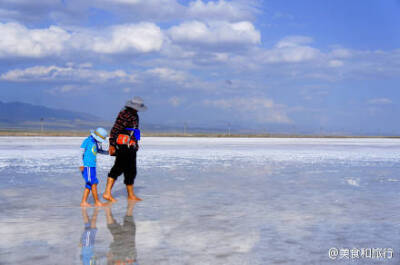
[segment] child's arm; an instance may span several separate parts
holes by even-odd
[[[99,154],[108,155],[109,153],[109,151],[107,150],[103,150],[101,144],[98,144],[97,149],[97,153]]]
[[[108,155],[109,151],[107,150],[99,149],[98,152],[100,154]]]

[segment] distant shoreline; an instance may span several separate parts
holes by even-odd
[[[233,134],[229,135],[220,133],[185,133],[187,134],[179,133],[170,133],[146,132],[141,134],[144,137],[202,137],[225,138],[393,138],[395,139],[400,138],[400,136],[383,136],[341,135],[318,135],[286,134]],[[76,131],[46,131],[42,132],[38,131],[13,131],[0,131],[0,137],[13,136],[22,136],[38,137],[43,136],[52,137],[50,136],[59,137],[83,137],[87,136],[90,132]]]

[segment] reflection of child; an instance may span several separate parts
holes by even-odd
[[[108,151],[102,150],[99,144],[105,141],[107,137],[107,132],[104,128],[99,128],[95,131],[91,131],[91,135],[84,140],[81,146],[83,149],[83,167],[81,167],[82,175],[84,179],[86,184],[81,203],[80,205],[83,207],[91,206],[87,201],[90,191],[92,191],[92,195],[94,199],[95,206],[105,206],[105,204],[100,201],[98,197],[97,188],[98,180],[96,176],[96,159],[97,153],[104,154],[108,154]]]
[[[87,211],[86,209],[82,209],[82,215],[85,227],[81,239],[81,246],[82,248],[81,253],[81,257],[83,265],[90,265],[95,264],[94,247],[96,234],[97,232],[96,223],[98,211],[98,209],[94,209],[93,215],[91,220],[89,220],[88,216]]]

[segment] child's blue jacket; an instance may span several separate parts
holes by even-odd
[[[88,167],[96,167],[96,157],[98,152],[101,153],[107,153],[100,148],[99,147],[97,142],[92,136],[88,136],[83,142],[81,146],[84,150],[83,153],[83,166]]]

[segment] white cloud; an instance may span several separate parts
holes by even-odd
[[[137,21],[161,18],[172,18],[174,14],[179,14],[179,7],[183,7],[174,0],[87,0],[83,1],[77,0],[60,1],[50,0],[37,0],[33,1],[29,0],[2,0],[2,8],[14,13],[12,14],[7,14],[5,18],[14,21],[45,21],[49,19],[54,20],[63,24],[73,24],[78,25],[87,21],[88,14],[93,12],[93,9],[105,10],[117,16],[124,21]],[[159,8],[161,6],[164,8]]]
[[[329,66],[332,67],[340,67],[344,65],[343,61],[339,60],[330,60],[329,62]]]
[[[15,6],[16,5],[31,5],[33,4],[32,1],[28,0],[2,0],[1,2],[4,4],[11,4]],[[54,4],[54,0],[37,0],[33,3],[37,4],[42,5],[49,5]]]
[[[47,90],[46,92],[51,94],[56,95],[60,93],[68,93],[81,91],[93,89],[92,88],[91,86],[81,85],[70,84],[66,84],[66,85],[57,86],[53,88]]]
[[[148,70],[146,72],[152,75],[155,75],[161,79],[168,81],[178,82],[182,82],[186,79],[186,75],[184,72],[168,68],[167,68],[160,67]]]
[[[129,74],[122,70],[108,71],[91,69],[89,65],[84,64],[82,65],[68,65],[63,67],[55,66],[35,66],[23,69],[16,69],[8,71],[0,76],[0,80],[11,81],[16,82],[39,81],[85,81],[91,83],[98,83],[110,81],[125,82],[135,82],[135,75]]]
[[[201,0],[197,0],[189,3],[187,10],[187,17],[192,18],[203,20],[211,20],[209,19],[220,20],[237,21],[251,19],[256,11],[257,10],[252,3],[252,1],[226,1],[222,0],[216,1],[211,1],[205,2]]]
[[[181,4],[176,0],[95,0],[90,3],[86,3],[85,9],[89,9],[94,7],[102,9],[112,13],[122,20],[130,22],[141,21],[166,21],[176,19],[183,18],[187,7]],[[86,1],[72,0],[75,2],[84,2]]]
[[[321,52],[317,49],[310,46],[306,45],[312,42],[312,38],[301,36],[294,36],[292,37],[287,37],[283,39],[276,44],[274,48],[268,50],[264,50],[259,57],[263,62],[268,63],[296,63],[313,60],[314,59],[321,55]]]
[[[261,35],[259,31],[255,29],[255,28],[251,22],[245,21],[235,23],[223,22],[212,22],[206,23],[198,21],[191,21],[189,22],[185,22],[177,26],[174,26],[168,30],[170,38],[175,42],[181,43],[204,45],[251,45],[260,44],[261,40]]]
[[[121,90],[125,93],[129,93],[133,90],[129,87],[125,87]]]
[[[269,122],[270,123],[278,123],[287,124],[292,122],[290,118],[286,115],[285,106],[280,104],[276,104],[272,99],[259,97],[260,98],[253,97],[251,98],[237,98],[214,100],[208,100],[204,101],[204,104],[213,106],[217,108],[231,111],[233,110],[238,113],[240,113],[245,117],[254,119],[261,123]]]
[[[4,24],[0,23],[0,57],[22,56],[25,57],[41,57],[50,55],[59,54],[63,51],[65,44],[71,37],[69,33],[60,27],[54,26],[44,29],[29,29],[17,23],[6,23]]]
[[[123,4],[127,4],[134,5],[144,2],[143,0],[103,0],[104,2],[108,2],[116,4],[120,3]]]
[[[122,25],[115,26],[108,29],[102,35],[98,33],[93,32],[86,36],[81,34],[78,39],[85,43],[87,49],[94,52],[107,54],[114,53],[130,52],[130,51],[146,53],[146,52],[159,51],[163,43],[163,35],[161,29],[156,25],[152,23],[143,23]]]
[[[70,92],[76,90],[81,90],[83,87],[75,85],[65,85],[61,86],[56,88],[56,89],[61,92],[63,93]],[[84,89],[86,89],[85,87]]]
[[[215,59],[216,61],[223,62],[227,62],[229,59],[229,54],[227,53],[214,53]]]
[[[107,28],[101,31],[95,31],[79,29],[69,32],[57,26],[52,26],[42,29],[29,29],[22,25],[15,23],[8,23],[4,24],[0,23],[0,57],[34,57],[38,58],[42,57],[58,55],[64,55],[69,52],[73,52],[77,50],[86,50],[90,52],[104,54],[127,53],[146,53],[160,50],[163,43],[163,34],[160,28],[156,25],[152,23],[125,24]]]
[[[318,56],[319,52],[317,49],[311,47],[303,46],[296,47],[292,47],[282,48],[270,50],[265,51],[264,56],[264,61],[268,63],[278,63],[282,62],[289,63],[295,63],[313,60]]]
[[[339,59],[343,59],[348,58],[352,56],[352,52],[348,49],[340,48],[336,48],[332,50],[330,54],[333,57]]]
[[[175,96],[170,98],[169,97],[168,101],[172,106],[177,107],[184,101],[184,99],[180,97]]]
[[[375,99],[368,100],[368,104],[379,105],[386,105],[394,103],[392,102],[393,101],[387,98],[373,98]]]
[[[45,20],[52,16],[54,11],[60,11],[65,14],[69,12],[71,16],[71,10],[65,8],[65,5],[63,5],[62,1],[46,0],[37,0],[33,1],[27,0],[1,0],[0,3],[1,8],[0,11],[0,16],[3,21],[11,21],[15,22],[19,21],[26,22],[31,22],[36,21]]]
[[[290,36],[276,42],[270,49],[259,46],[247,46],[247,49],[237,52],[233,49],[229,50],[232,44],[226,43],[216,47],[224,47],[223,50],[193,42],[189,43],[167,42],[162,51],[162,56],[157,61],[157,65],[167,65],[181,69],[205,69],[214,74],[221,74],[225,71],[230,71],[231,75],[239,75],[246,80],[246,73],[260,75],[268,72],[268,79],[287,77],[293,79],[315,79],[333,82],[349,79],[395,78],[399,76],[400,70],[399,60],[400,56],[400,50],[384,51],[372,51],[350,50],[333,46],[329,49],[322,51],[313,44],[313,38],[306,36]],[[208,26],[200,22],[202,32],[192,31],[193,37],[187,34],[186,38],[196,40],[202,36],[208,36]],[[188,56],[181,56],[185,52]]]
[[[118,17],[119,21],[124,21],[129,23],[140,21],[162,21],[186,19],[195,19],[207,21],[214,20],[239,21],[246,20],[253,20],[256,14],[260,12],[260,4],[258,0],[237,0],[229,1],[225,0],[209,1],[202,0],[188,1],[184,4],[177,0],[87,0],[83,1],[77,0],[60,1],[48,0],[3,0],[1,4],[5,12],[0,12],[4,14],[3,19],[14,21],[39,21],[54,20],[59,24],[73,24],[78,25],[86,22],[88,14],[95,9],[104,10]]]
[[[278,48],[297,47],[302,45],[309,44],[313,42],[312,38],[305,36],[287,36],[281,40],[275,45],[277,49]]]

